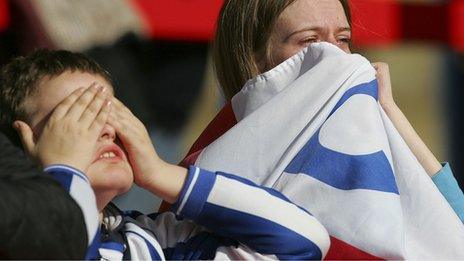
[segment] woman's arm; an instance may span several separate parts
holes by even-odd
[[[373,65],[377,72],[377,77],[379,88],[379,102],[382,107],[406,143],[420,163],[426,171],[429,176],[431,177],[440,171],[442,167],[440,163],[414,129],[406,117],[394,101],[392,92],[390,76],[388,64],[378,62],[380,63],[374,63]]]
[[[384,63],[374,63],[373,65],[377,72],[377,77],[379,88],[379,102],[386,113],[406,143],[425,170],[427,174],[431,177],[436,186],[462,221],[464,221],[464,195],[452,173],[450,166],[447,164],[443,167],[427,146],[419,136],[395,102],[393,98],[390,77],[388,64]]]

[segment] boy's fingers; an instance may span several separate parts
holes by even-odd
[[[113,107],[110,114],[109,115],[107,119],[107,121],[110,125],[114,127],[117,133],[121,133],[122,125],[120,121],[120,120],[116,114],[115,116],[115,111],[114,107]]]
[[[114,105],[112,115],[113,113],[116,118],[121,123],[125,123],[129,125],[131,125],[135,124],[138,120],[130,110],[125,106],[120,101],[113,97],[112,100]]]
[[[55,109],[52,115],[52,116],[57,118],[61,118],[65,115],[66,115],[69,109],[82,94],[86,89],[84,87],[80,87],[74,91],[67,97],[61,102],[58,105]]]
[[[102,90],[97,93],[93,98],[93,99],[90,103],[85,109],[80,117],[79,122],[87,127],[91,125],[95,120],[95,119],[100,112],[105,109],[105,102],[107,102],[107,97],[108,93],[106,91]]]
[[[127,112],[123,110],[115,104],[114,99],[113,102],[114,109],[112,113],[113,116],[120,121],[122,121],[127,118],[128,118],[127,113]]]
[[[28,153],[29,155],[33,155],[34,153],[35,144],[34,142],[33,133],[29,125],[22,121],[15,121],[13,124],[14,129],[18,132],[18,134],[20,137],[22,144],[24,148]]]
[[[117,99],[118,98],[113,97],[113,103],[116,109],[118,109],[124,111],[124,112],[132,114],[132,113],[122,102]]]
[[[98,84],[94,83],[84,91],[81,95],[72,105],[69,109],[67,115],[68,116],[76,120],[80,118],[83,112],[94,98],[101,89],[102,91],[102,87],[96,85]]]
[[[111,101],[105,100],[103,107],[101,109],[90,126],[90,131],[95,131],[97,134],[100,133],[103,128],[108,121],[109,117],[110,114],[112,110],[112,106]]]
[[[123,103],[120,101],[115,97],[113,97],[112,100],[115,107],[122,108],[124,107]]]
[[[115,130],[118,136],[123,140],[128,136],[128,132],[130,132],[130,126],[126,125],[121,122],[121,118],[114,114],[114,107],[113,109],[108,117],[108,123],[115,128]]]
[[[107,121],[108,123],[109,124],[114,127],[115,130],[117,135],[121,140],[124,143],[126,140],[127,133],[126,135],[127,129],[124,128],[123,125],[118,118],[113,112],[115,111],[114,108],[113,109],[108,117]]]
[[[111,99],[113,107],[112,115],[115,116],[116,119],[122,120],[128,118],[128,111],[130,114],[130,112],[118,99],[113,96]]]

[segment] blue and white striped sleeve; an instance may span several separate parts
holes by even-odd
[[[328,250],[330,243],[328,234],[324,227],[310,214],[292,203],[284,196],[276,190],[259,186],[248,180],[234,175],[219,172],[215,173],[190,166],[187,179],[178,200],[173,207],[173,211],[179,215],[192,220],[216,233],[236,240],[263,255],[274,255],[280,259],[320,259],[324,257]]]
[[[100,242],[99,229],[99,218],[95,195],[85,174],[74,168],[64,165],[50,165],[44,169],[44,172],[51,176],[61,184],[65,190],[69,193],[79,206],[81,208],[87,228],[88,242],[88,248],[86,258],[88,260],[98,256],[98,247]]]

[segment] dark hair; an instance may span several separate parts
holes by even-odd
[[[40,49],[29,55],[24,57],[18,57],[14,59],[2,69],[0,80],[0,129],[18,146],[18,138],[11,126],[15,120],[26,120],[27,116],[24,106],[25,99],[37,91],[37,85],[39,81],[45,77],[55,77],[67,71],[78,71],[96,74],[101,76],[110,83],[112,83],[111,77],[108,72],[93,60],[83,54],[62,50],[53,51],[44,49]]]
[[[226,0],[219,15],[213,53],[214,64],[218,80],[226,99],[229,100],[237,93],[238,93],[246,81],[261,73],[256,60],[256,54],[267,59],[271,59],[270,46],[269,42],[272,31],[279,16],[288,6],[295,2],[295,0]],[[347,0],[339,0],[343,7],[349,23],[351,24],[350,12]]]

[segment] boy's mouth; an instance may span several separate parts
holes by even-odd
[[[112,144],[112,145],[103,146],[103,147],[99,149],[93,162],[100,161],[98,160],[112,161],[116,161],[125,160],[126,158],[124,153],[121,148],[117,145],[116,144]]]
[[[106,158],[111,158],[116,157],[116,154],[114,152],[110,151],[111,152],[106,152],[100,155],[99,159]]]

